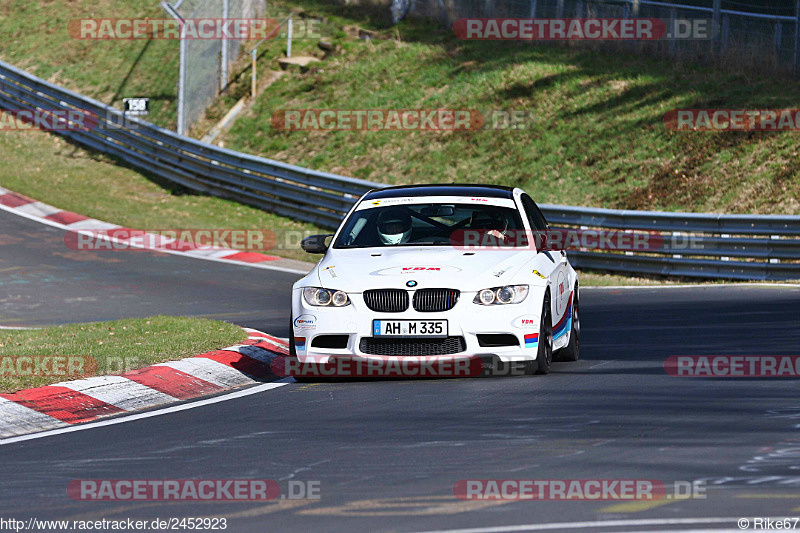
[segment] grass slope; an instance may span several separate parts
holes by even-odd
[[[299,222],[238,203],[209,196],[187,194],[179,188],[157,183],[126,167],[117,165],[112,161],[74,146],[58,136],[39,131],[0,133],[0,150],[4,163],[0,171],[0,185],[48,204],[98,219],[137,229],[148,230],[208,228],[217,229],[247,229],[270,230],[281,236],[289,231],[310,233],[321,232],[313,225]],[[273,250],[274,254],[284,257],[306,260],[312,257],[297,248]],[[257,250],[272,255],[272,250]]]
[[[80,40],[71,38],[66,28],[71,20],[85,18],[167,18],[157,2],[143,2],[136,0],[41,0],[34,2],[26,0],[0,0],[0,29],[5,45],[0,50],[1,59],[40,77],[92,97],[121,109],[123,97],[147,97],[151,99],[149,120],[161,126],[174,128],[177,116],[176,103],[178,72],[178,40]]]
[[[343,51],[306,76],[286,77],[265,90],[249,114],[239,119],[224,140],[227,147],[315,168],[387,183],[442,182],[480,182],[522,186],[538,201],[619,208],[752,213],[800,213],[800,163],[795,133],[673,132],[664,128],[663,115],[674,108],[794,108],[800,101],[800,87],[796,82],[688,65],[619,50],[603,52],[541,44],[460,41],[437,25],[411,20],[382,32],[385,39],[362,40],[340,30],[354,24],[380,29],[384,22],[359,9],[335,8],[316,0],[297,0],[290,4],[303,6],[310,12],[328,17],[340,29],[333,37]],[[528,113],[527,129],[483,130],[471,132],[416,132],[276,131],[269,120],[274,111],[287,108],[361,109],[442,108],[519,111]]]
[[[76,324],[32,330],[0,330],[0,367],[5,371],[0,376],[0,392],[9,392],[78,378],[82,375],[70,375],[63,370],[56,370],[61,375],[54,375],[51,364],[40,368],[37,375],[25,375],[30,366],[23,363],[19,368],[23,375],[17,375],[17,363],[10,356],[89,356],[96,362],[96,375],[113,375],[161,362],[192,356],[233,345],[245,340],[247,335],[241,328],[229,323],[205,319],[180,317],[155,316],[141,319],[129,319],[98,323]],[[75,364],[71,367],[76,370],[79,365]]]

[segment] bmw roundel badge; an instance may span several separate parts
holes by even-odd
[[[417,286],[417,282],[413,280],[410,280],[406,283],[407,287],[413,287]]]

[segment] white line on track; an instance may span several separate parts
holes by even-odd
[[[661,519],[646,519],[612,520],[576,522],[534,524],[527,524],[478,528],[439,530],[433,530],[420,533],[501,533],[525,531],[563,530],[614,527],[649,526],[663,526],[730,523],[735,525],[740,517],[729,518],[715,517],[705,518]],[[725,529],[724,531],[739,531],[737,530]]]
[[[179,405],[136,414],[124,415],[115,418],[82,424],[4,439],[0,439],[0,445],[4,445],[67,433],[114,425],[186,410],[260,393],[295,382],[293,378],[285,378],[278,381],[255,386],[247,389]]]

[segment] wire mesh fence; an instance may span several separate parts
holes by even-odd
[[[624,43],[628,50],[638,48],[648,52],[657,51],[670,56],[717,63],[725,62],[788,72],[798,75],[798,60],[800,24],[800,0],[782,1],[779,9],[767,4],[726,1],[725,6],[738,9],[723,9],[720,0],[708,0],[707,5],[692,5],[644,0],[395,0],[392,5],[392,18],[396,21],[406,16],[432,18],[449,27],[460,18],[657,18],[665,21],[667,29],[675,29],[675,21],[707,20],[709,24],[709,36],[705,39],[692,38],[682,39],[676,32],[656,42]]]
[[[207,107],[227,84],[229,70],[239,57],[243,42],[239,39],[185,39],[181,40],[181,74],[179,78],[178,117],[178,134],[184,134],[190,126],[203,116]],[[176,2],[172,6],[182,19],[249,19],[264,18],[266,9],[266,0],[185,0]]]

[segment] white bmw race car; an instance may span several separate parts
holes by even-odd
[[[316,235],[304,239],[302,246],[307,252],[325,254],[312,271],[293,285],[290,351],[300,362],[329,363],[338,357],[363,358],[443,357],[488,359],[505,363],[521,362],[528,373],[548,373],[555,354],[556,360],[578,360],[580,332],[578,278],[563,251],[538,250],[533,240],[519,237],[548,230],[547,222],[534,201],[520,188],[474,185],[423,185],[393,187],[369,191],[354,205],[334,235]]]

